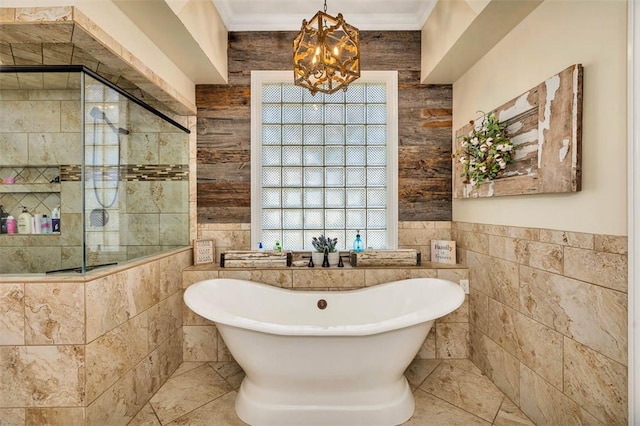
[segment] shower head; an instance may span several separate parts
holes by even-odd
[[[89,114],[95,119],[107,120],[106,118],[106,114],[98,108],[97,107],[93,107],[90,111]]]
[[[97,107],[93,107],[89,112],[89,116],[90,115],[96,120],[101,120],[105,121],[108,126],[116,133],[122,135],[129,135],[130,131],[121,127],[116,128],[110,120],[106,116],[106,114]]]

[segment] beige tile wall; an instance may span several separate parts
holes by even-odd
[[[17,281],[6,278],[0,279],[0,418],[0,424],[23,425],[37,424],[68,425],[98,424],[105,425],[126,424],[162,385],[182,361],[182,300],[181,271],[192,262],[192,250],[183,249],[135,263],[124,269],[99,277],[38,280],[32,277]]]
[[[627,423],[627,238],[552,230],[453,222],[452,235],[457,242],[459,262],[468,265],[470,277],[470,321],[471,359],[537,424],[592,424],[621,425]]]
[[[67,180],[63,175],[59,193],[14,193],[9,186],[0,184],[0,205],[17,219],[23,205],[33,214],[49,214],[57,206],[61,207],[61,235],[0,235],[0,257],[7,260],[0,263],[0,274],[42,273],[53,270],[80,267],[83,261],[83,210],[89,212],[117,197],[121,200],[107,210],[111,219],[103,226],[86,225],[87,264],[94,265],[135,259],[190,244],[191,220],[194,224],[196,208],[189,195],[196,192],[191,182],[174,180],[135,180],[122,176],[119,185],[108,184],[106,192],[97,191],[89,185],[83,201],[82,196],[82,182]],[[80,166],[82,162],[82,146],[81,107],[106,106],[105,101],[84,104],[80,103],[79,73],[70,73],[71,90],[58,90],[36,73],[21,74],[20,80],[35,77],[40,89],[18,90],[0,89],[0,169],[0,179],[15,177],[16,169],[20,174],[16,179],[16,184],[48,182],[60,174],[60,165]],[[119,119],[132,134],[122,138],[122,165],[195,164],[195,116],[178,119],[193,132],[189,135],[139,106],[129,104],[126,108],[120,105],[122,117],[111,118],[117,125]],[[64,76],[63,89],[67,81],[67,73],[54,73],[47,76]],[[40,176],[34,171],[45,168],[47,172]],[[86,128],[90,134],[93,124],[88,121]],[[195,182],[195,165],[191,171]],[[87,148],[89,156],[93,150]]]
[[[321,269],[295,268],[263,270],[232,270],[219,268],[215,265],[200,265],[183,272],[183,284],[184,288],[198,281],[211,278],[222,277],[245,279],[287,288],[303,290],[314,289],[320,290],[361,288],[400,279],[419,277],[438,277],[457,282],[468,277],[467,269],[457,266],[451,267],[432,265],[424,262],[424,268],[337,268]],[[469,354],[469,313],[467,300],[460,308],[453,313],[437,321],[423,345],[417,356],[424,359],[441,358],[467,358]],[[195,314],[187,307],[183,305],[184,361],[223,361],[230,360],[231,356],[219,335],[213,323]],[[451,235],[451,222],[400,222],[399,227],[399,247],[418,249],[422,254],[422,259],[430,259],[430,239],[449,239]],[[222,251],[234,249],[250,249],[250,224],[199,224],[198,229],[198,238],[215,240],[217,259]],[[330,283],[319,288],[316,283]]]
[[[432,239],[447,240],[451,238],[451,221],[404,221],[398,223],[398,247],[415,249],[421,252],[423,260],[430,259],[430,243]],[[197,229],[197,238],[204,239],[211,239],[215,241],[215,248],[218,255],[217,259],[219,262],[219,253],[228,250],[251,250],[251,238],[250,223],[199,223]],[[351,242],[347,242],[346,247],[351,247]],[[339,242],[341,246],[345,246],[344,242]]]

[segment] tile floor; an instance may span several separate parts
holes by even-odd
[[[503,426],[514,425],[534,425],[485,375],[468,360],[415,360],[406,371],[406,376],[414,392],[416,403],[415,415],[403,425],[417,426],[436,425],[450,426],[491,425]],[[247,425],[237,417],[234,410],[234,400],[244,374],[238,365],[232,362],[184,362],[128,425],[133,426],[187,425],[196,426],[240,426]]]

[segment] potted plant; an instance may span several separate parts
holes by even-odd
[[[507,134],[505,124],[499,122],[498,118],[492,113],[483,114],[482,122],[478,125],[471,121],[474,126],[470,133],[462,136],[461,148],[455,154],[464,169],[460,177],[464,178],[463,183],[477,186],[483,182],[493,180],[501,176],[509,163],[513,162],[513,155],[514,147]]]
[[[339,261],[339,254],[337,250],[337,238],[325,237],[323,233],[318,237],[313,237],[312,241],[312,245],[315,250],[312,254],[312,258],[313,262],[316,266],[321,266],[323,262],[324,254],[325,247],[327,247],[329,254],[329,265],[337,265]]]

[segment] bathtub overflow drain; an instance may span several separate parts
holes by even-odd
[[[326,308],[327,306],[327,301],[324,299],[319,299],[317,303],[317,307],[322,310]]]

